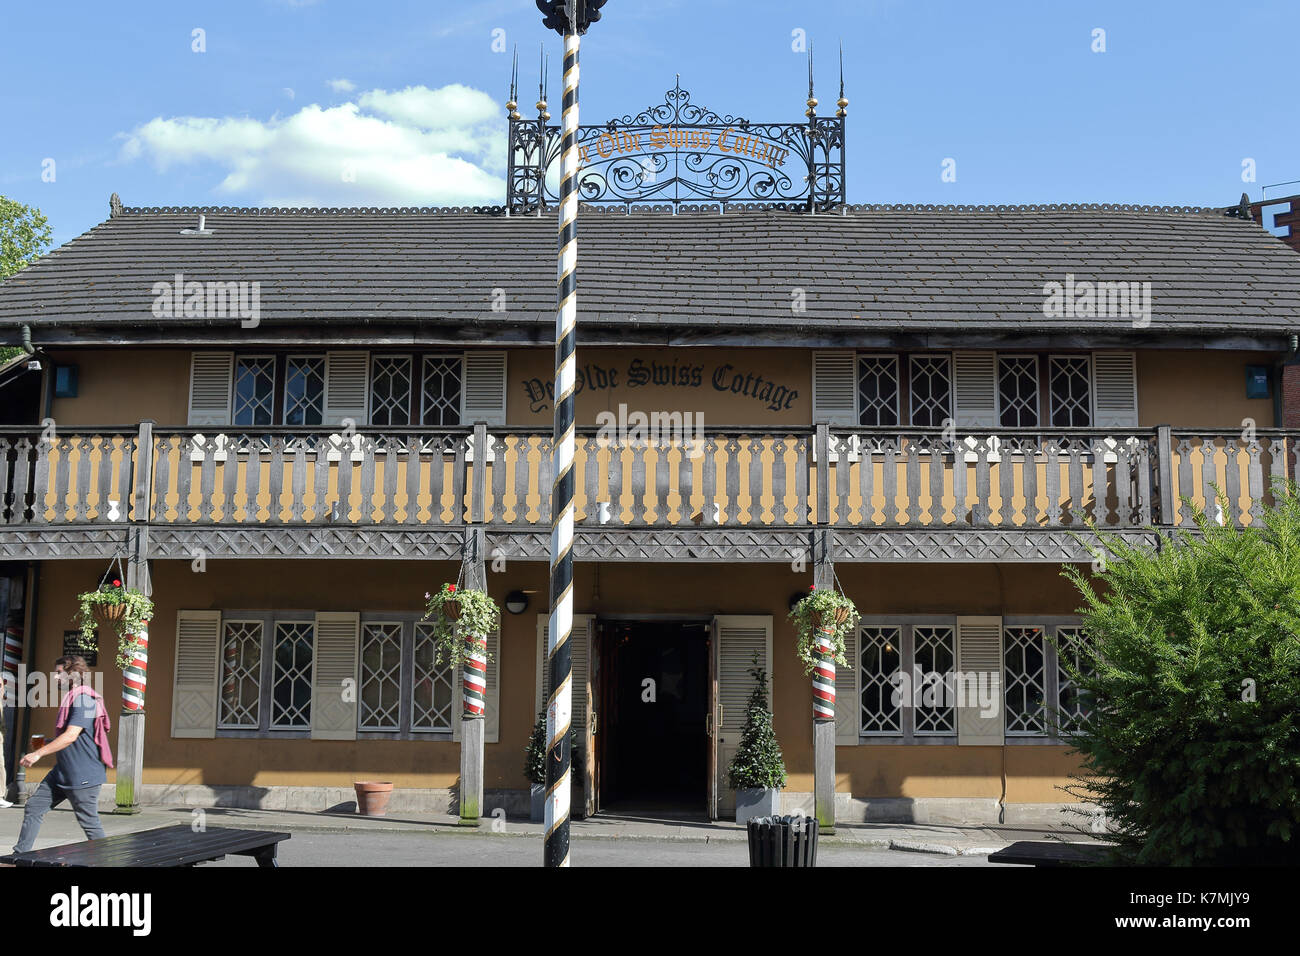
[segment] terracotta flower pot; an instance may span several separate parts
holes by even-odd
[[[372,816],[385,816],[387,807],[393,790],[393,784],[389,782],[362,781],[353,783],[357,799],[357,811],[359,815]]]
[[[94,604],[92,608],[92,616],[98,625],[105,627],[116,629],[125,616],[126,604]]]
[[[459,620],[461,616],[461,608],[457,599],[452,599],[445,602],[442,606],[442,610],[447,619],[454,622]]]

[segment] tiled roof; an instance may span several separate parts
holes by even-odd
[[[1044,284],[1054,280],[1151,282],[1151,334],[1282,334],[1300,325],[1300,256],[1254,223],[1213,210],[1165,207],[1045,206],[853,206],[822,214],[758,208],[680,212],[584,209],[579,221],[579,309],[583,326],[744,332],[751,328],[831,335],[841,331],[890,333],[959,331],[1123,333],[1134,329],[1132,319],[1045,316]],[[534,326],[540,334],[554,323],[556,214],[504,216],[500,210],[115,208],[112,217],[0,285],[0,335],[8,341],[17,325],[148,326],[214,325],[210,319],[154,317],[154,285],[182,272],[186,281],[259,281],[262,328],[326,323],[399,329],[472,326],[490,337],[494,328]],[[210,235],[182,235],[203,212]]]

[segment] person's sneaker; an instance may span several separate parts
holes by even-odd
[[[13,807],[14,805],[13,803],[2,798],[0,798],[0,809],[7,809]]]

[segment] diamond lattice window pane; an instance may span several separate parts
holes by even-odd
[[[460,425],[460,405],[462,385],[462,359],[457,356],[425,356],[422,380],[422,405],[421,424],[426,425]]]
[[[309,729],[311,725],[312,671],[312,657],[314,634],[314,624],[305,622],[277,622],[275,633],[271,727],[277,729]]]
[[[923,426],[942,426],[945,420],[952,418],[952,389],[949,357],[924,355],[910,358],[911,424]]]
[[[901,734],[901,705],[896,699],[899,688],[897,678],[901,671],[901,628],[896,626],[870,626],[861,628],[860,682],[861,714],[861,729],[863,733]]]
[[[320,357],[290,356],[286,364],[284,425],[319,425],[324,421],[324,390],[325,360]]]
[[[1049,393],[1051,405],[1051,424],[1055,427],[1087,427],[1091,425],[1091,406],[1089,360],[1085,357],[1054,357],[1050,360]]]
[[[359,726],[364,729],[377,730],[398,730],[400,725],[401,688],[400,683],[401,655],[401,625],[397,623],[375,624],[367,623],[362,628]]]
[[[241,426],[260,426],[272,424],[273,416],[275,369],[274,358],[269,357],[240,357],[236,360],[234,380],[233,424]]]
[[[1089,695],[1075,682],[1066,666],[1068,661],[1074,670],[1084,675],[1091,675],[1094,671],[1083,654],[1085,638],[1081,627],[1062,627],[1057,629],[1058,649],[1058,685],[1059,707],[1061,714],[1061,728],[1063,732],[1076,731],[1087,725],[1092,709],[1092,702]]]
[[[915,708],[915,733],[920,734],[949,734],[955,732],[955,710],[952,691],[955,675],[955,629],[950,626],[918,626],[913,627],[916,675],[914,690],[918,697]]]
[[[221,696],[219,726],[224,729],[258,729],[260,712],[260,680],[263,627],[260,622],[232,622],[225,623],[223,642]]]
[[[1039,627],[1006,627],[1004,631],[1005,726],[1007,734],[1038,735],[1046,734],[1046,679],[1043,629]]]
[[[412,730],[450,732],[452,728],[453,675],[452,668],[446,665],[436,666],[434,662],[435,650],[432,624],[422,623],[416,625],[413,660],[412,715]]]
[[[1037,356],[999,356],[999,384],[1000,422],[1003,427],[1036,427],[1039,423],[1038,409],[1039,403],[1037,364]]]
[[[895,426],[899,423],[898,407],[899,395],[898,362],[895,356],[866,356],[859,359],[858,374],[859,424],[870,427]]]
[[[371,423],[377,425],[404,426],[410,424],[410,407],[412,383],[412,362],[409,357],[392,356],[388,357],[377,357],[373,360],[371,380]]]

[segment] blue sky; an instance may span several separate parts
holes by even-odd
[[[1300,5],[1292,0],[1093,0],[806,0],[611,0],[583,44],[582,120],[595,123],[658,103],[678,72],[697,103],[757,120],[799,121],[806,91],[806,57],[792,49],[795,29],[814,41],[823,112],[837,95],[835,45],[844,42],[849,100],[848,193],[853,202],[976,203],[1077,202],[1225,205],[1270,183],[1300,179],[1300,126],[1296,122],[1293,37],[1300,35]],[[522,113],[534,103],[539,40],[552,52],[552,104],[558,101],[559,37],[544,33],[533,0],[226,0],[222,2],[3,2],[5,70],[10,82],[0,142],[0,193],[44,210],[61,244],[107,217],[109,193],[118,192],[127,205],[377,205],[500,202],[504,188],[504,108],[511,54],[493,52],[494,35],[521,49]],[[941,181],[943,161],[955,159],[956,182]],[[1255,182],[1242,182],[1244,160],[1254,160]],[[1105,52],[1093,52],[1097,29],[1104,30]],[[201,29],[205,52],[193,52],[195,29]],[[1269,191],[1271,196],[1300,192],[1297,186]]]

